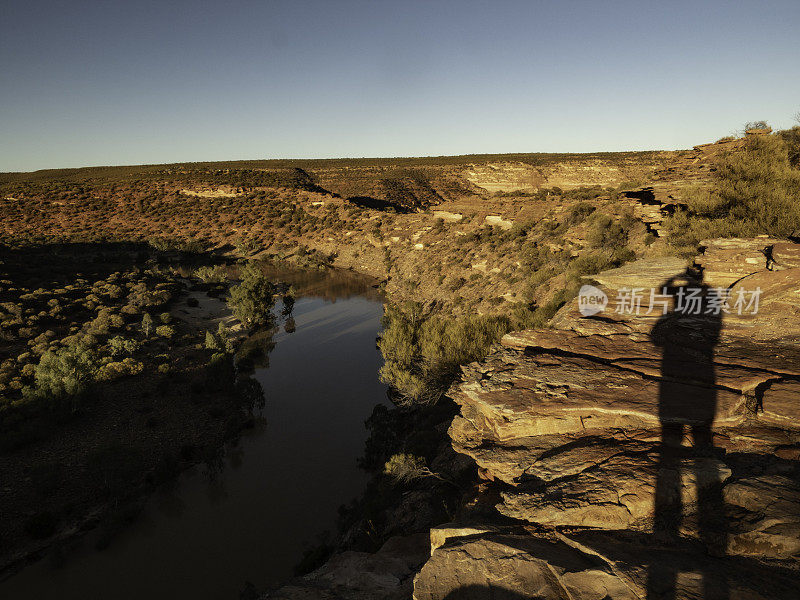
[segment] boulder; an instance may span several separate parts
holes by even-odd
[[[770,255],[773,263],[773,268],[778,270],[795,268],[800,267],[800,244],[789,242],[780,242],[773,245]]]
[[[265,594],[262,600],[401,600],[411,596],[413,576],[428,557],[429,546],[427,534],[417,534],[411,536],[390,538],[375,554],[349,551],[335,555],[319,569],[305,576],[296,578],[281,588]]]
[[[634,600],[638,597],[604,562],[597,558],[574,549],[560,541],[540,539],[527,535],[491,533],[479,536],[454,539],[436,549],[415,579],[413,600],[519,600],[533,598],[547,599],[598,600],[609,598],[624,600]]]

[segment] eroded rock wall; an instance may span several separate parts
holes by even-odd
[[[605,312],[583,317],[576,301],[556,315],[553,328],[510,333],[484,361],[464,367],[463,379],[448,392],[461,408],[450,429],[454,449],[473,458],[487,483],[484,492],[497,495],[495,523],[459,523],[450,536],[437,532],[431,558],[416,578],[414,598],[429,600],[447,598],[791,598],[800,587],[800,291],[800,270],[796,265],[800,245],[760,237],[754,240],[711,240],[690,270],[678,259],[647,259],[593,277],[610,299]],[[712,322],[707,314],[675,319],[674,296],[668,310],[633,313],[625,299],[632,288],[659,290],[698,271],[706,271],[705,291],[730,294],[729,304]],[[761,288],[759,311],[739,313],[732,305],[737,290],[750,291]]]

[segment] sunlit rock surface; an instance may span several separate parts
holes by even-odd
[[[482,481],[473,505],[495,504],[494,513],[463,511],[459,521],[433,528],[428,536],[392,539],[377,554],[346,552],[335,556],[321,568],[265,597],[288,599],[330,599],[414,598],[418,600],[520,600],[526,598],[553,600],[702,599],[783,600],[796,597],[800,582],[800,245],[761,237],[753,240],[707,240],[705,253],[693,261],[671,258],[641,260],[591,277],[610,299],[604,313],[583,317],[575,300],[552,319],[553,328],[509,333],[485,360],[463,367],[463,378],[448,391],[461,408],[449,429],[454,449],[475,461]],[[633,315],[619,298],[629,288],[658,289],[667,281],[689,283],[686,266],[704,271],[703,284],[730,291],[762,289],[758,309],[754,314],[723,313],[711,332],[703,316],[683,318],[673,327],[657,332],[663,309]],[[671,415],[663,411],[664,390],[671,390]],[[712,415],[698,399],[714,398]],[[664,359],[667,346],[672,349],[668,367]],[[670,445],[663,439],[671,427]]]
[[[484,361],[463,367],[463,378],[448,393],[462,408],[449,430],[455,450],[472,457],[497,496],[498,523],[508,516],[521,525],[509,532],[485,521],[450,525],[451,535],[433,534],[432,555],[415,579],[416,600],[455,598],[791,598],[800,585],[800,245],[766,238],[747,240],[708,240],[705,253],[694,261],[647,259],[592,277],[610,299],[605,313],[583,317],[574,301],[553,318],[554,328],[510,333]],[[730,309],[709,329],[707,317],[683,318],[662,333],[663,310],[637,315],[625,310],[619,294],[635,286],[648,290],[686,279],[687,262],[704,272],[704,285],[730,291],[761,289],[758,311],[742,314]],[[670,413],[664,410],[665,389],[670,391]]]

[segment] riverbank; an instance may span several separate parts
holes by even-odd
[[[381,359],[374,346],[383,307],[370,281],[342,272],[267,271],[270,277],[292,283],[297,293],[292,318],[268,336],[248,337],[239,350],[251,356],[251,376],[266,390],[266,406],[257,412],[254,424],[210,466],[199,465],[149,496],[138,518],[124,529],[107,550],[98,553],[91,548],[95,534],[70,546],[63,567],[53,571],[46,561],[37,563],[7,582],[0,590],[34,590],[38,597],[86,598],[105,586],[115,589],[115,598],[163,597],[170,598],[187,594],[234,598],[249,579],[264,588],[290,578],[305,549],[313,547],[325,531],[335,531],[338,508],[360,494],[368,476],[356,466],[368,434],[363,424],[375,404],[386,404],[386,389],[376,378]],[[253,351],[255,345],[267,350],[258,358]],[[166,582],[162,576],[165,570],[173,574]]]
[[[71,292],[73,285],[65,282],[67,295],[54,288],[53,315],[41,321],[48,332],[51,353],[69,347],[59,335],[86,336],[82,342],[93,357],[111,353],[108,358],[99,359],[95,379],[71,410],[23,396],[4,407],[3,433],[4,451],[0,457],[3,486],[0,490],[0,578],[5,579],[30,561],[49,553],[57,563],[76,537],[99,526],[103,531],[96,542],[102,547],[135,518],[146,495],[197,463],[214,464],[224,444],[235,439],[244,427],[253,426],[252,399],[242,392],[229,358],[209,366],[211,352],[203,347],[207,331],[216,332],[222,322],[233,345],[245,333],[220,294],[219,286],[210,286],[176,273],[163,283],[152,280],[128,280],[113,271],[125,261],[111,263],[108,288],[112,294],[86,308],[80,302],[93,302]],[[130,318],[130,300],[117,315],[115,307],[128,289],[146,296],[162,289],[171,290]],[[85,263],[97,262],[98,250],[85,249],[74,255]],[[138,321],[151,314],[158,320],[149,337]],[[36,269],[37,252],[49,255],[47,246],[27,253],[28,266]],[[12,345],[6,347],[8,365],[21,351]],[[51,293],[39,284],[36,301],[44,302]],[[3,294],[7,306],[14,305],[10,289]],[[15,338],[37,335],[20,328]],[[82,330],[74,323],[89,319]],[[17,302],[31,302],[24,293]],[[71,293],[72,306],[62,299]],[[23,367],[21,374],[30,376],[33,372]],[[97,311],[104,315],[101,327]],[[103,256],[114,250],[102,249]],[[15,278],[19,287],[26,282]],[[97,282],[93,289],[101,295]]]
[[[689,271],[683,261],[640,261],[596,275],[595,282],[610,300],[606,312],[598,316],[582,314],[575,299],[558,312],[549,327],[509,333],[484,359],[468,364],[446,395],[460,405],[445,437],[478,477],[462,496],[459,509],[421,535],[399,531],[376,551],[342,551],[315,570],[261,596],[269,600],[314,597],[439,600],[457,597],[563,597],[636,599],[699,597],[707,590],[766,600],[785,600],[800,584],[798,560],[800,441],[796,415],[800,400],[798,361],[800,294],[800,245],[763,237],[709,240]],[[687,277],[701,266],[710,289],[730,289],[732,299],[759,289],[763,292],[758,311],[736,309],[684,314],[671,302],[666,314],[624,308],[625,290],[671,280],[686,290],[699,283]],[[425,484],[408,481],[399,487],[402,498],[414,497]],[[664,443],[663,433],[677,426],[679,435],[673,446]],[[441,464],[430,468],[450,476]]]
[[[661,446],[652,416],[631,415],[656,393],[659,357],[643,341],[648,332],[610,317],[576,318],[574,298],[583,284],[619,276],[627,286],[658,286],[666,276],[703,272],[723,290],[737,283],[736,273],[765,283],[774,319],[747,325],[741,337],[784,336],[796,323],[796,248],[787,242],[794,225],[781,194],[761,195],[775,183],[760,166],[766,156],[787,173],[782,185],[796,181],[785,144],[763,132],[660,156],[633,181],[577,182],[593,169],[577,169],[568,187],[509,184],[510,165],[470,164],[435,181],[418,172],[392,178],[371,167],[381,197],[333,193],[319,185],[322,175],[295,171],[293,182],[256,169],[213,170],[207,165],[114,180],[91,180],[74,189],[68,181],[37,178],[15,187],[3,209],[2,238],[11,244],[57,234],[72,240],[121,237],[169,251],[214,252],[236,258],[274,258],[313,268],[344,267],[379,278],[389,304],[379,345],[386,361],[380,372],[399,408],[373,412],[364,464],[376,476],[360,499],[342,512],[341,534],[312,548],[302,567],[312,569],[333,554],[326,564],[269,596],[292,598],[305,593],[352,597],[407,597],[420,557],[418,532],[430,531],[430,560],[417,576],[418,596],[438,600],[461,592],[492,593],[494,574],[530,573],[526,581],[546,579],[545,596],[603,596],[602,584],[620,598],[643,597],[643,568],[618,546],[633,541],[634,555],[663,556],[707,543],[698,530],[679,531],[687,545],[663,546],[657,537],[637,537],[647,526],[648,491]],[[795,476],[797,441],[793,425],[794,374],[758,365],[767,377],[752,384],[752,370],[737,355],[709,368],[738,380],[709,386],[742,423],[717,434],[734,458],[712,465],[717,482],[699,495],[731,493],[732,524],[746,533],[742,546],[762,540],[791,549],[796,522],[780,514],[780,536],[759,520],[759,503],[747,500],[771,484],[744,469],[750,461],[781,481],[778,503],[797,513],[793,484],[783,480]],[[779,381],[778,408],[767,411],[758,401],[774,380]],[[781,563],[776,575],[795,577],[796,561],[768,550],[763,552]],[[618,525],[610,544],[587,552],[592,536],[606,537],[605,522]],[[576,578],[547,561],[551,550],[575,568]],[[723,195],[741,217],[718,217]],[[705,240],[713,236],[757,235],[766,231],[774,238]],[[572,536],[574,529],[597,528],[587,536]],[[565,354],[561,345],[575,342],[575,356]],[[763,427],[760,412],[780,425]],[[737,488],[740,473],[753,481]],[[272,341],[267,335],[258,345],[269,350]],[[565,415],[559,407],[579,398]],[[699,247],[708,253],[691,265]],[[684,505],[691,507],[699,497],[688,495]],[[757,593],[770,596],[759,579]],[[24,218],[37,210],[42,219]]]

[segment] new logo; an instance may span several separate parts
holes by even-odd
[[[606,307],[608,303],[608,298],[605,292],[594,286],[590,285],[584,285],[579,289],[578,300],[578,304],[579,312],[584,316],[591,316],[602,312]]]

